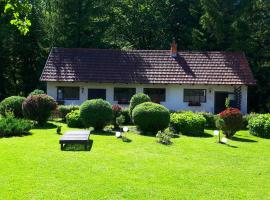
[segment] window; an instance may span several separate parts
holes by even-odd
[[[89,101],[91,99],[101,99],[106,100],[106,89],[88,89],[88,97]]]
[[[119,104],[128,104],[131,98],[136,92],[136,88],[114,88],[114,99],[116,102],[117,100]]]
[[[80,88],[78,87],[58,87],[57,90],[57,100],[79,100],[79,98]]]
[[[206,102],[206,90],[204,89],[184,89],[184,102],[200,103],[205,102]]]
[[[165,101],[166,100],[166,96],[165,92],[166,94],[165,88],[144,88],[144,93],[148,95],[151,99],[153,102],[160,103],[161,101]]]

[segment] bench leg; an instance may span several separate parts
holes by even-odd
[[[65,149],[64,148],[64,144],[62,142],[61,144],[61,150]]]

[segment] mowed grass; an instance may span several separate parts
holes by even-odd
[[[140,135],[130,132],[126,135],[133,141],[125,143],[113,136],[91,135],[93,142],[92,151],[61,151],[58,141],[61,136],[55,133],[55,128],[49,129],[35,129],[31,131],[32,135],[22,137],[0,138],[0,199],[51,199],[134,199],[140,200],[145,199],[208,199],[270,199],[270,140],[258,138],[250,135],[247,131],[238,132],[235,140],[229,140],[230,146],[216,143],[214,137],[202,137],[204,138],[182,136],[174,139],[172,146],[165,146],[157,143],[156,138]],[[64,124],[63,131],[68,129]],[[207,132],[212,134],[212,130]]]

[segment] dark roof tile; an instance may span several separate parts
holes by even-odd
[[[171,58],[169,50],[133,50],[127,51],[104,49],[61,48],[53,48],[49,56],[40,79],[42,81],[67,81],[71,82],[75,81],[113,83],[128,83],[175,84],[246,84],[244,85],[256,84],[247,61],[243,53],[239,52],[178,52],[177,58]]]

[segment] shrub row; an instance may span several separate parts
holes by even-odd
[[[252,117],[249,121],[248,126],[250,133],[256,136],[268,138],[270,137],[270,114],[259,114],[257,115]]]
[[[58,112],[59,110],[59,114],[60,116],[58,117],[62,118],[63,121],[66,121],[66,115],[72,111],[77,110],[81,109],[80,108],[79,106],[75,105],[61,105],[57,107]]]
[[[83,128],[84,126],[82,120],[80,116],[80,111],[78,110],[73,110],[67,114],[65,118],[66,118],[66,122],[68,127],[75,128]]]
[[[180,133],[188,135],[193,135],[198,136],[204,133],[205,123],[206,125],[206,120],[201,114],[197,114],[192,112],[184,112],[180,113],[175,113],[171,114],[170,119],[170,127],[174,132],[178,134]]]
[[[29,131],[32,127],[32,123],[29,121],[28,120],[15,118],[12,114],[6,114],[6,116],[2,118],[0,118],[0,137],[19,136],[26,134],[28,134]]]

